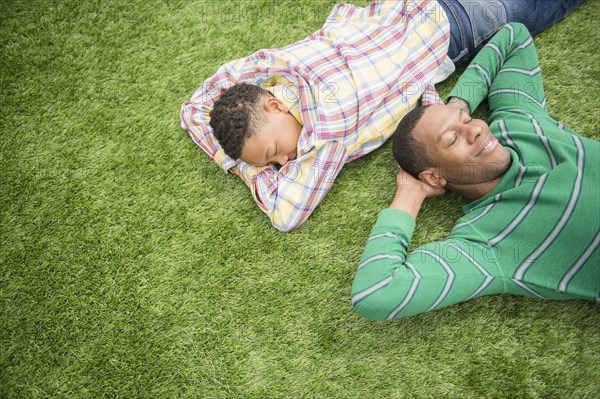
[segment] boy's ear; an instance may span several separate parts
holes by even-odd
[[[284,102],[273,96],[269,96],[265,99],[264,104],[264,108],[266,112],[281,112],[286,113],[288,112],[288,108],[286,104]]]
[[[445,188],[447,181],[442,177],[437,174],[434,168],[429,168],[422,171],[419,175],[419,179],[430,186],[434,188]]]

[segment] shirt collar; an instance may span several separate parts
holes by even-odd
[[[297,93],[293,92],[295,87],[291,87],[288,85],[275,85],[264,89],[270,92],[278,99],[282,101],[288,108],[290,113],[298,122],[302,126],[304,126],[301,116],[298,98]]]

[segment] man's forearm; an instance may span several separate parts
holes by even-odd
[[[422,192],[410,189],[411,188],[406,188],[397,190],[396,194],[389,208],[401,210],[407,212],[415,221],[422,204],[426,197]]]

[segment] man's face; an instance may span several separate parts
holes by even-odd
[[[286,106],[276,98],[272,97],[267,100],[265,107],[267,122],[253,135],[245,140],[240,159],[245,162],[255,166],[263,166],[277,164],[282,166],[297,157],[297,147],[298,141],[302,127],[298,122],[288,111]]]
[[[507,149],[498,142],[491,133],[489,127],[484,121],[471,118],[466,112],[446,105],[436,104],[427,109],[413,131],[414,138],[425,146],[427,153],[434,162],[436,173],[449,183],[458,184],[472,184],[488,182],[500,177],[509,166],[511,157]]]

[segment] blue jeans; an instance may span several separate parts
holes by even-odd
[[[450,39],[448,55],[454,64],[458,65],[472,59],[475,55],[485,44],[490,37],[508,22],[519,22],[524,24],[533,36],[553,25],[571,13],[581,4],[584,0],[438,0],[448,17],[450,25]]]

